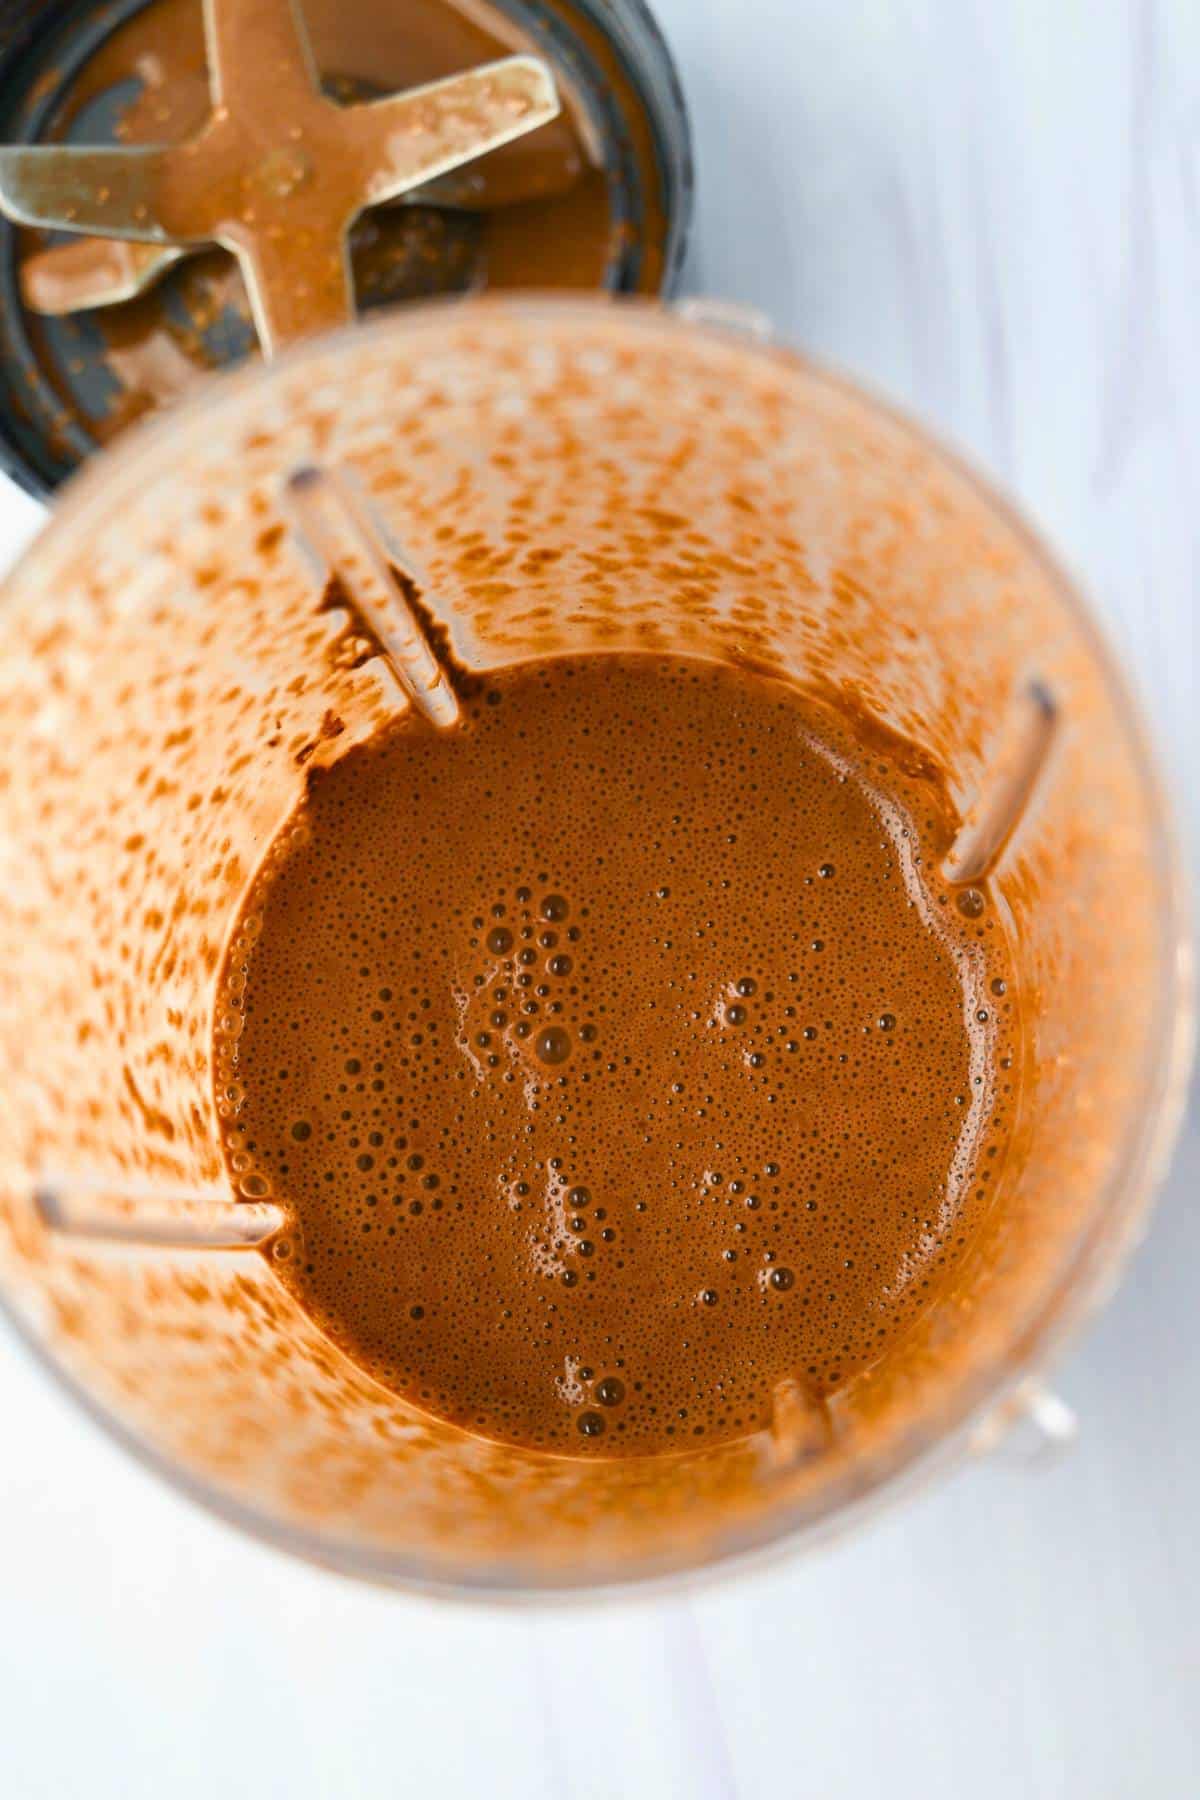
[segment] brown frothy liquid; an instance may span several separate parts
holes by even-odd
[[[332,1339],[378,1379],[423,1407],[488,1436],[558,1451],[640,1455],[710,1443],[766,1425],[778,1382],[798,1378],[819,1398],[880,1358],[937,1292],[994,1192],[1012,1112],[1015,983],[999,919],[987,896],[940,889],[934,873],[953,828],[937,774],[913,748],[772,678],[682,657],[600,655],[523,664],[467,698],[461,727],[443,735],[411,716],[314,778],[247,899],[222,971],[216,1067],[231,1178],[247,1198],[274,1193],[292,1222],[268,1252],[281,1278]]]

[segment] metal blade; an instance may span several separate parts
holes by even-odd
[[[550,67],[534,56],[517,56],[347,111],[347,126],[370,157],[363,204],[371,205],[396,198],[538,128],[556,117],[562,108]]]
[[[134,149],[69,146],[0,147],[0,210],[15,223],[47,229],[69,230],[150,243],[167,241],[171,237],[157,213],[169,151],[160,148]]]
[[[226,240],[226,245],[238,258],[264,357],[274,356],[289,343],[348,324],[355,318],[354,296],[346,240],[332,244],[315,241],[298,254],[295,244],[260,236],[242,243]]]
[[[215,106],[256,115],[268,108],[274,117],[285,118],[294,100],[317,92],[318,78],[308,37],[296,0],[204,0],[204,20],[211,95]]]
[[[58,316],[115,305],[136,297],[147,289],[189,252],[181,247],[89,238],[53,246],[26,259],[21,266],[21,291],[24,302],[33,311],[44,316]]]

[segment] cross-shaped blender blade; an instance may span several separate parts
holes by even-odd
[[[235,255],[243,273],[263,351],[269,355],[294,339],[349,321],[354,311],[348,249],[349,228],[361,210],[396,198],[537,128],[558,115],[560,105],[552,73],[538,57],[513,56],[438,82],[356,106],[342,106],[323,96],[296,0],[203,0],[213,109],[197,136],[177,147],[113,148],[70,146],[0,147],[0,210],[15,222],[178,250],[219,243]],[[130,257],[131,283],[147,259]]]

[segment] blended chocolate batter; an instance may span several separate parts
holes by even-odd
[[[571,1453],[650,1454],[740,1435],[768,1423],[778,1383],[798,1378],[817,1402],[888,1351],[956,1263],[995,1186],[1013,1110],[1015,1017],[1010,958],[992,903],[974,890],[956,900],[930,879],[952,831],[937,774],[912,748],[774,679],[688,658],[596,655],[517,666],[465,701],[461,725],[444,734],[412,716],[317,775],[247,898],[222,971],[220,1012],[244,1015],[239,1036],[217,1038],[217,1096],[231,1178],[244,1197],[276,1196],[291,1222],[269,1251],[278,1274],[328,1335],[379,1380],[421,1407],[494,1439]]]

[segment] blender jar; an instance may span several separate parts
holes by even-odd
[[[449,1592],[525,1593],[602,1586],[714,1564],[821,1531],[958,1449],[1105,1292],[1142,1220],[1181,1109],[1191,1022],[1181,881],[1159,781],[1125,687],[1073,589],[1024,526],[964,468],[899,417],[790,354],[645,304],[494,298],[465,307],[433,306],[302,346],[273,365],[226,378],[84,471],[6,585],[0,683],[7,726],[0,767],[0,1292],[24,1333],[96,1415],[139,1454],[210,1507],[281,1546],[376,1580]],[[323,1336],[271,1273],[274,1202],[233,1193],[218,1146],[213,1038],[238,1027],[217,1002],[215,979],[246,888],[313,766],[334,760],[409,704],[437,705],[439,641],[472,671],[565,652],[658,650],[759,666],[848,695],[947,769],[963,823],[954,880],[986,867],[1024,961],[1030,1046],[1012,1180],[948,1286],[893,1355],[834,1396],[827,1431],[782,1396],[772,1429],[699,1452],[624,1461],[542,1454],[484,1440],[412,1408],[366,1376]]]

